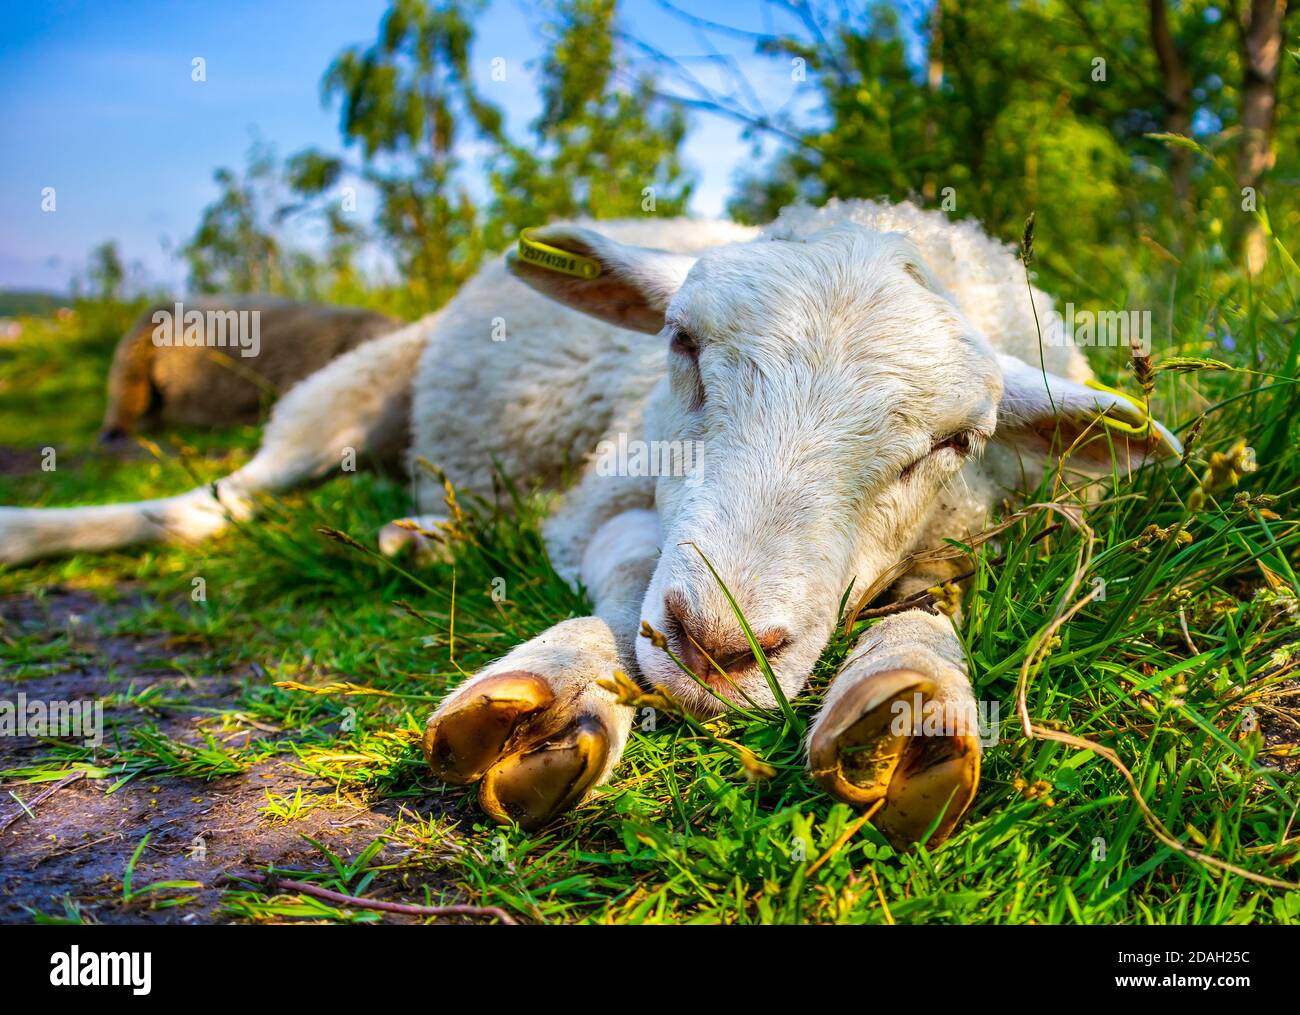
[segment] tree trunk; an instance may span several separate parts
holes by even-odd
[[[1150,0],[1150,31],[1162,78],[1162,85],[1165,101],[1164,129],[1171,134],[1190,136],[1192,105],[1190,83],[1183,60],[1170,27],[1166,0]],[[1170,147],[1169,152],[1171,180],[1177,212],[1180,216],[1191,205],[1191,152],[1179,147]]]
[[[1274,163],[1273,139],[1275,122],[1277,86],[1283,49],[1282,26],[1287,0],[1250,0],[1241,29],[1243,76],[1240,113],[1241,139],[1238,158],[1237,176],[1244,207],[1251,196],[1257,200],[1260,181]],[[1262,270],[1267,257],[1267,239],[1259,222],[1251,214],[1244,222],[1240,240],[1248,271],[1252,276]]]
[[[934,167],[935,151],[938,136],[939,94],[943,80],[943,5],[942,0],[936,0],[931,16],[929,41],[927,57],[927,88],[929,105],[924,133],[926,150],[929,162],[922,184],[922,198],[929,205],[935,200],[937,189]]]

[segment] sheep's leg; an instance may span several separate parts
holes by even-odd
[[[0,508],[0,562],[14,564],[59,553],[106,550],[143,542],[192,541],[221,532],[234,519],[250,518],[256,511],[256,494],[277,492],[323,479],[371,456],[387,456],[406,440],[409,426],[409,379],[423,341],[423,329],[414,325],[361,346],[299,383],[278,403],[266,428],[261,447],[251,461],[213,487],[202,487],[175,496],[140,502],[84,507],[38,509]]]
[[[936,845],[948,836],[976,794],[982,753],[975,702],[959,640],[948,617],[912,610],[884,618],[864,634],[833,682],[810,734],[809,757],[813,777],[832,795],[861,807],[881,805],[873,821],[897,846],[909,845],[922,839],[930,829],[929,845]]]
[[[564,621],[517,648],[470,679],[447,698],[428,721],[424,738],[425,755],[434,774],[453,785],[479,783],[479,803],[493,820],[533,829],[582,801],[609,778],[624,749],[631,728],[632,709],[597,682],[610,679],[616,670],[634,672],[633,642],[640,604],[659,553],[659,524],[652,511],[631,511],[616,515],[595,532],[583,561],[581,577],[596,603],[596,616]]]

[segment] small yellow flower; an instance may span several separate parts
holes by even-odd
[[[960,609],[961,603],[961,591],[954,583],[942,583],[926,590],[934,599],[934,608],[948,617],[955,617]]]
[[[1012,783],[1013,789],[1028,799],[1037,800],[1045,807],[1050,808],[1055,806],[1055,800],[1050,796],[1051,784],[1042,778],[1030,784],[1022,777],[1016,776]]]
[[[641,623],[641,628],[640,632],[641,636],[649,639],[653,646],[662,650],[666,650],[668,646],[666,637],[660,632],[654,629],[648,622],[643,620]]]
[[[1145,548],[1155,541],[1164,542],[1173,537],[1176,546],[1184,546],[1189,545],[1195,540],[1190,532],[1175,523],[1163,528],[1153,523],[1148,525],[1136,539],[1134,545],[1138,548]]]
[[[1215,452],[1211,454],[1207,470],[1201,482],[1202,489],[1209,490],[1225,486],[1235,486],[1243,475],[1256,471],[1257,467],[1253,449],[1247,446],[1244,439],[1239,439],[1225,452]]]
[[[767,781],[776,775],[776,769],[772,766],[761,760],[749,749],[741,746],[738,752],[739,760],[747,779],[751,782]]]

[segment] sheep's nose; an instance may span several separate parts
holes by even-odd
[[[666,633],[672,649],[691,672],[708,684],[727,684],[720,670],[731,678],[757,664],[741,625],[731,615],[722,623],[701,617],[690,609],[684,596],[670,592],[665,598],[665,613],[669,629]],[[754,635],[765,656],[770,662],[789,640],[789,632],[783,627],[754,628]]]

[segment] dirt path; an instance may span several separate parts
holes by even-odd
[[[100,922],[207,922],[228,919],[218,884],[222,873],[279,867],[310,871],[325,867],[324,857],[302,837],[312,836],[344,859],[356,855],[390,826],[399,809],[393,800],[372,805],[361,799],[336,799],[333,788],[293,768],[289,757],[257,763],[242,773],[207,781],[174,776],[140,777],[111,793],[115,778],[81,778],[59,788],[27,811],[18,801],[30,801],[55,784],[0,780],[0,845],[0,923],[33,920],[33,911],[62,916],[68,898],[90,919]],[[0,616],[9,635],[70,631],[76,648],[50,664],[48,673],[0,682],[0,698],[54,701],[95,700],[158,686],[169,704],[152,714],[133,706],[104,709],[118,722],[117,735],[150,717],[164,735],[184,743],[201,744],[200,721],[221,741],[240,746],[269,734],[251,721],[214,725],[209,709],[232,709],[245,682],[260,678],[250,670],[195,678],[165,664],[180,653],[165,636],[104,636],[95,632],[140,602],[107,606],[85,591],[52,590],[43,601],[27,597],[0,598]],[[194,897],[180,905],[151,909],[152,895],[131,904],[123,903],[122,880],[133,851],[150,832],[152,836],[134,871],[135,888],[165,880],[196,881],[204,887],[169,891],[158,897]],[[0,771],[27,766],[50,754],[50,744],[31,737],[0,736]],[[268,791],[291,798],[298,790],[327,801],[287,824],[263,814]],[[434,801],[406,801],[417,810],[439,809]],[[386,846],[381,858],[390,859],[395,847]]]

